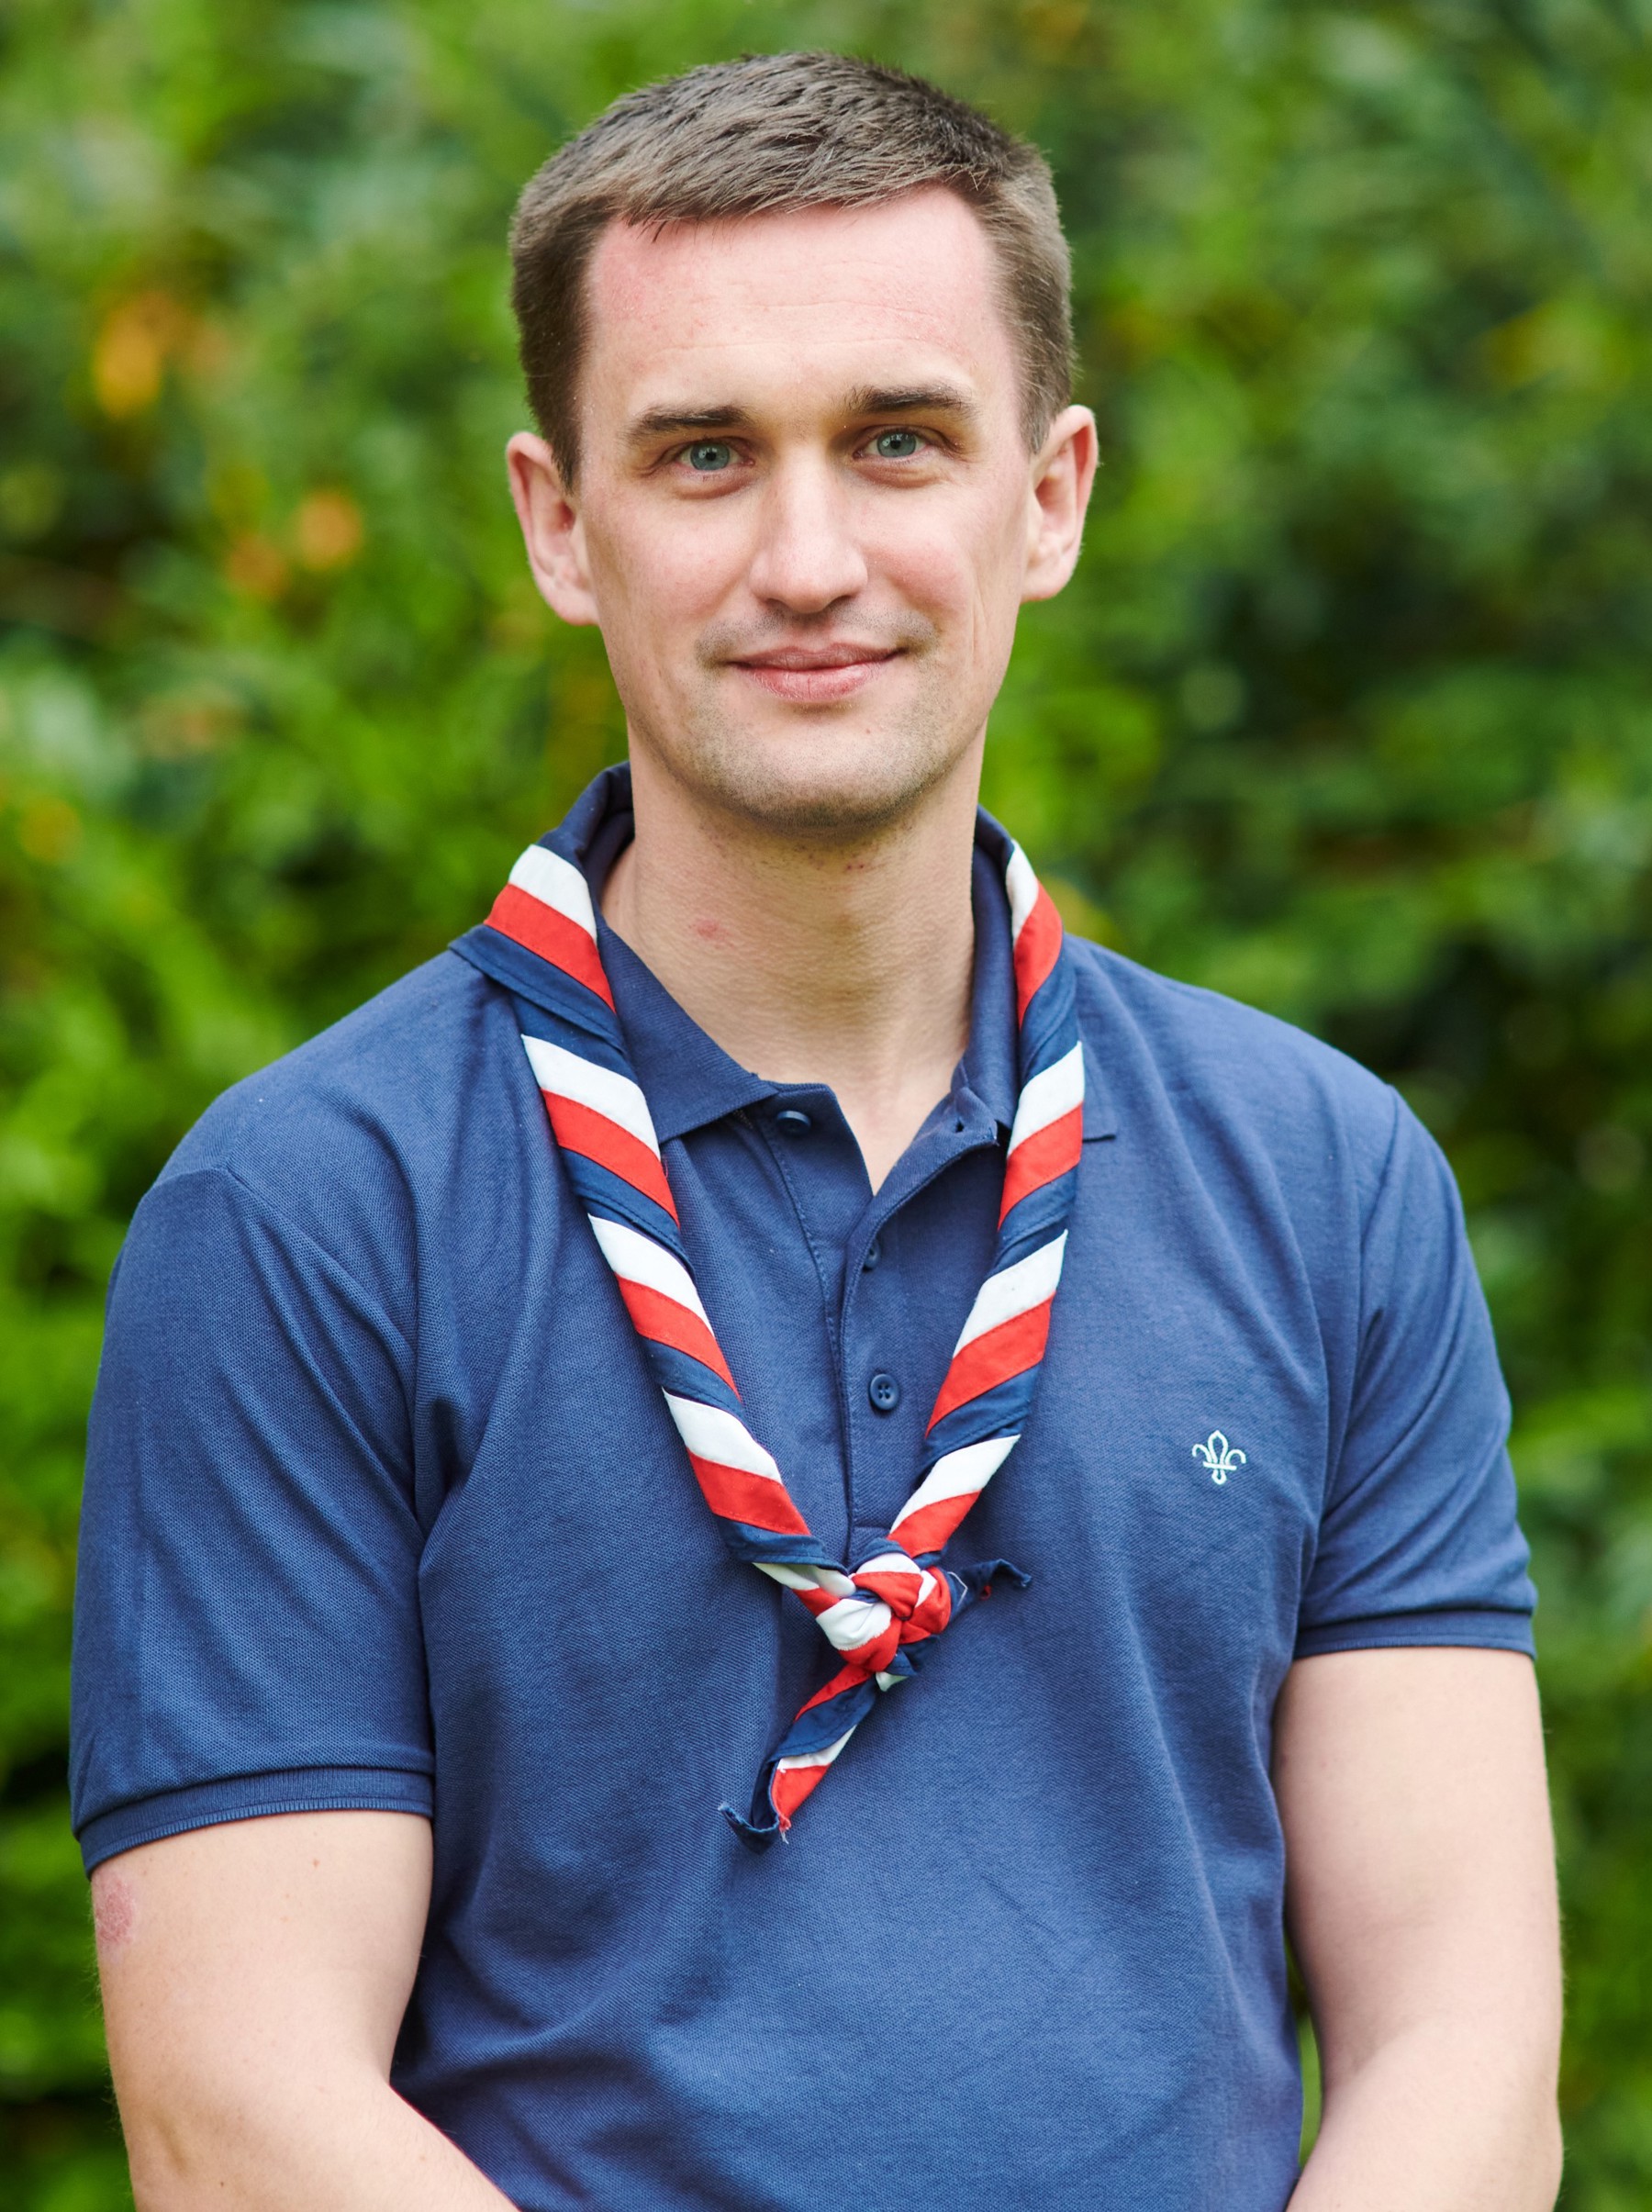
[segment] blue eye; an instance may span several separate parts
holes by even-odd
[[[727,469],[733,460],[732,447],[722,441],[700,441],[689,447],[685,456],[689,467],[698,473],[715,473]]]
[[[921,442],[918,433],[906,430],[890,430],[878,434],[874,442],[874,450],[877,457],[887,459],[902,459],[911,457],[920,450]]]

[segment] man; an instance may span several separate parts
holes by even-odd
[[[1066,252],[1040,159],[927,85],[820,54],[719,65],[621,101],[528,187],[513,239],[525,363],[541,434],[511,441],[510,476],[536,582],[559,616],[602,627],[631,751],[515,869],[487,923],[334,1030],[218,1101],[143,1203],[118,1269],[92,1442],[77,1660],[76,1816],[93,1878],[111,2050],[140,2206],[383,2208],[1004,2206],[1191,2212],[1524,2212],[1555,2193],[1556,1916],[1524,1563],[1503,1444],[1505,1402],[1447,1171],[1390,1090],[1287,1027],[1062,937],[1024,856],[975,810],[983,734],[1022,602],[1058,592],[1072,571],[1097,453],[1092,417],[1068,403]],[[1324,2125],[1301,2178],[1287,1919],[1324,2055]]]

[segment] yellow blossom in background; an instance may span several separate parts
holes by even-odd
[[[363,542],[364,526],[360,508],[348,493],[333,488],[322,488],[310,493],[301,503],[295,518],[293,536],[299,564],[313,572],[323,573],[346,566],[355,559]]]
[[[91,372],[94,392],[104,413],[117,419],[133,416],[151,407],[160,396],[168,358],[183,341],[189,328],[188,318],[177,302],[164,292],[151,289],[128,297],[109,310],[99,328],[92,351]]]
[[[224,563],[224,574],[235,590],[257,600],[269,601],[277,598],[287,583],[289,569],[286,558],[277,544],[256,532],[248,532],[237,538],[231,544]]]

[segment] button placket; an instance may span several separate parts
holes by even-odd
[[[921,1140],[922,1168],[909,1156],[877,1196],[875,1230],[861,1251],[858,1267],[850,1252],[841,1311],[842,1387],[847,1412],[848,1477],[852,1549],[863,1550],[882,1537],[916,1481],[923,1441],[922,1410],[916,1402],[917,1379],[902,1364],[910,1331],[904,1302],[912,1296],[944,1295],[945,1286],[902,1281],[901,1257],[910,1255],[910,1237],[902,1238],[898,1218],[936,1183],[974,1154],[999,1149],[1003,1139],[996,1119],[977,1111],[959,1128],[954,1114]],[[912,1229],[926,1245],[934,1232]]]
[[[798,1226],[811,1254],[824,1300],[841,1439],[843,1540],[847,1549],[853,1543],[854,1420],[865,1417],[865,1409],[847,1385],[843,1329],[845,1314],[844,1277],[859,1273],[853,1252],[870,1197],[863,1160],[830,1092],[811,1097],[809,1108],[787,1100],[785,1092],[764,1112],[751,1115],[752,1125],[767,1139],[765,1148],[789,1197]],[[817,1524],[817,1533],[834,1547],[839,1538],[836,1529]],[[852,1161],[857,1194],[842,1181]]]

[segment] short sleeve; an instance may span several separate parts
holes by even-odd
[[[1509,1404],[1451,1171],[1436,1145],[1410,1112],[1398,1102],[1393,1138],[1364,1231],[1358,1356],[1346,1428],[1330,1480],[1316,1552],[1300,1613],[1297,1656],[1376,1646],[1458,1645],[1532,1650],[1531,1617],[1535,1603],[1507,1450]]]
[[[416,1579],[421,1545],[410,1486],[411,1351],[398,1329],[338,1260],[221,1167],[167,1175],[141,1205],[117,1268],[91,1426],[75,1611],[72,1783],[75,1826],[88,1868],[115,1853],[184,1829],[277,1811],[346,1808],[430,1811],[432,1759]]]

